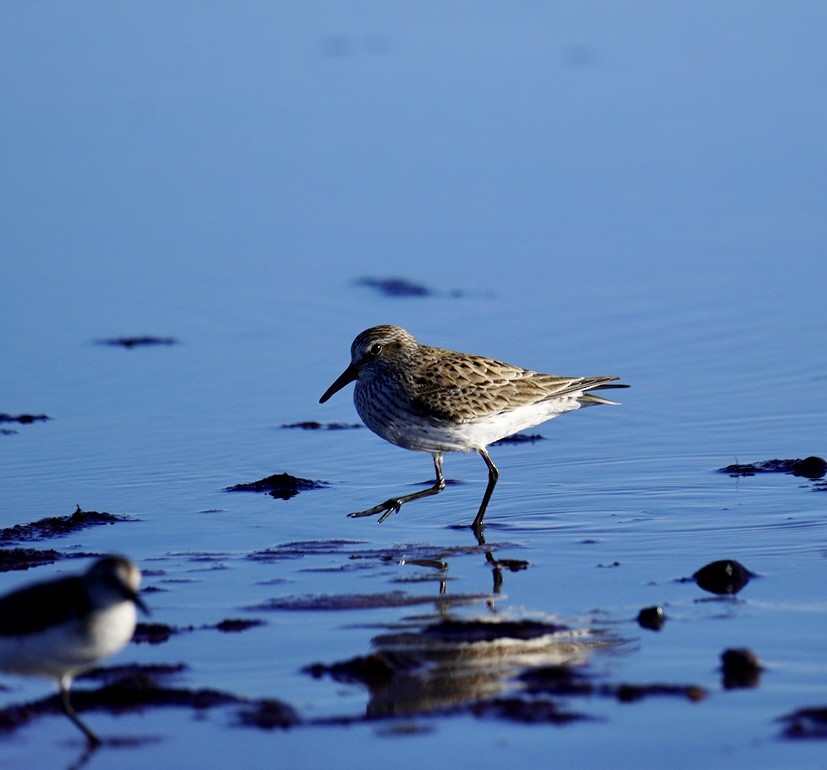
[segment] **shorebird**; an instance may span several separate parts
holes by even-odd
[[[100,739],[79,717],[70,703],[69,688],[74,677],[122,649],[132,637],[136,623],[136,606],[149,613],[138,592],[141,571],[132,562],[121,556],[108,556],[99,559],[84,573],[31,584],[0,597],[0,670],[16,674],[47,677],[58,683],[63,711],[84,734],[90,746],[100,745]]]
[[[536,372],[488,358],[421,344],[409,333],[398,326],[380,325],[361,332],[351,344],[351,363],[319,399],[321,404],[349,383],[355,381],[354,401],[358,414],[369,429],[391,443],[410,450],[432,453],[436,476],[433,486],[413,493],[390,499],[367,510],[349,514],[350,518],[380,514],[380,523],[407,502],[441,492],[445,485],[442,467],[442,453],[448,451],[477,451],[488,467],[488,483],[472,527],[479,537],[488,504],[500,474],[485,448],[491,443],[570,411],[586,406],[617,403],[591,393],[600,389],[629,387],[613,376],[568,377]]]

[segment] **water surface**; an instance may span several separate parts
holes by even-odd
[[[178,684],[288,702],[306,723],[285,732],[242,727],[231,707],[196,715],[187,709],[86,715],[100,735],[139,738],[138,746],[104,747],[88,766],[225,766],[242,755],[251,767],[285,756],[287,766],[414,766],[439,758],[485,767],[518,765],[542,755],[564,766],[819,767],[823,744],[785,739],[778,718],[801,707],[827,705],[823,653],[826,495],[810,480],[779,474],[734,479],[715,470],[731,463],[825,454],[824,255],[825,12],[817,8],[699,4],[683,9],[585,3],[573,8],[364,4],[296,9],[253,3],[237,8],[87,5],[5,6],[2,13],[3,103],[2,271],[0,412],[51,416],[0,438],[0,524],[7,526],[85,508],[136,518],[42,544],[70,555],[122,550],[145,569],[153,620],[192,630],[162,645],[132,645],[114,661],[187,663]],[[318,397],[345,366],[354,334],[377,322],[401,324],[423,341],[565,375],[616,374],[632,385],[619,405],[570,414],[537,429],[544,440],[491,449],[502,475],[486,517],[486,544],[493,558],[526,561],[526,570],[504,571],[497,594],[490,561],[467,529],[485,487],[486,469],[477,455],[445,457],[446,492],[408,506],[382,524],[344,517],[430,479],[431,459],[390,446],[365,430],[304,431],[280,427],[300,421],[358,422],[348,390],[319,406]],[[544,647],[482,682],[510,694],[519,665],[564,661],[578,665],[596,686],[660,683],[704,688],[703,701],[661,695],[629,704],[598,695],[560,698],[560,705],[591,718],[562,725],[526,724],[462,709],[365,721],[380,698],[361,684],[311,678],[302,668],[368,655],[401,631],[418,630],[446,616],[565,623],[578,637]],[[72,765],[83,748],[69,721],[55,716],[0,737],[4,766]],[[716,597],[682,580],[709,561],[734,558],[759,575],[736,596]],[[286,501],[222,490],[282,471],[329,484]],[[756,688],[723,688],[719,655],[729,647],[751,647],[767,666]],[[424,604],[313,610],[320,597],[372,596],[394,591]],[[363,278],[402,277],[430,288],[428,297],[388,297],[358,282]],[[85,561],[65,559],[49,567],[0,574],[0,589],[80,568]],[[3,677],[2,706],[40,698],[50,685]],[[178,344],[127,349],[97,344],[110,336],[173,336]],[[199,628],[230,617],[261,618],[267,624],[233,635]],[[660,633],[640,628],[636,613],[656,604],[669,618]],[[301,557],[283,555],[294,541],[307,544]],[[271,602],[312,608],[260,609]],[[282,557],[252,558],[270,548]]]

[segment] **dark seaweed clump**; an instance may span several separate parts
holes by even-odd
[[[358,429],[362,427],[358,424],[338,423],[334,422],[330,423],[321,423],[317,421],[303,421],[301,422],[281,425],[280,427],[286,429],[317,430],[337,430]]]
[[[379,278],[365,277],[356,281],[357,285],[365,286],[373,289],[383,295],[393,297],[428,297],[433,296],[433,291],[429,288],[423,285],[415,283],[403,278]]]
[[[272,699],[252,701],[230,693],[207,688],[195,689],[167,686],[160,680],[185,672],[185,665],[131,665],[95,669],[81,678],[103,680],[105,684],[97,689],[72,689],[72,703],[78,711],[103,710],[115,713],[138,711],[151,707],[178,707],[189,708],[200,712],[217,707],[234,705],[242,707],[239,717],[242,724],[270,729],[274,727],[289,728],[300,721],[295,711],[288,705]],[[12,732],[37,717],[58,714],[61,710],[60,697],[56,694],[34,702],[0,708],[0,732]],[[257,719],[246,715],[259,714]]]
[[[821,739],[827,738],[827,707],[810,707],[801,709],[780,718],[780,722],[786,723],[785,736],[789,738],[800,739],[816,738]]]
[[[24,570],[53,563],[62,558],[62,554],[53,549],[13,548],[1,548],[0,553],[0,572]]]
[[[228,487],[223,491],[232,492],[244,491],[255,492],[264,492],[276,499],[287,500],[303,491],[322,488],[328,486],[326,482],[296,477],[286,473],[272,475],[253,482],[241,483]]]
[[[116,523],[130,519],[103,512],[83,511],[78,505],[76,511],[70,515],[49,517],[25,524],[20,524],[0,529],[0,546],[11,544],[36,541],[67,535],[89,527]],[[1,547],[0,552],[0,572],[16,570],[24,570],[53,563],[62,558],[63,554],[53,549],[39,549],[27,547]]]
[[[156,645],[165,643],[174,636],[199,630],[216,630],[222,633],[238,633],[259,626],[265,625],[264,621],[256,619],[225,619],[216,624],[179,626],[173,626],[169,624],[158,622],[151,623],[139,622],[136,626],[132,641],[137,644],[143,644]]]
[[[5,413],[0,413],[0,423],[31,424],[35,422],[41,422],[50,420],[51,418],[44,414],[35,415],[29,414],[12,415]]]
[[[747,648],[731,648],[724,651],[721,655],[722,684],[725,689],[751,688],[758,685],[763,666],[757,655],[751,650]]]
[[[823,478],[827,472],[827,461],[817,456],[810,456],[803,459],[773,459],[756,463],[742,464],[732,464],[720,469],[719,472],[735,477],[745,477],[763,473],[782,473],[815,480]]]
[[[99,340],[96,344],[120,347],[127,349],[132,349],[136,347],[141,347],[177,344],[177,339],[170,337],[158,337],[146,335],[147,336],[116,337]]]
[[[93,526],[108,524],[113,524],[120,521],[128,521],[129,519],[104,512],[84,511],[78,505],[76,511],[69,515],[48,517],[26,524],[9,527],[0,530],[0,543],[31,541],[60,536],[72,533]]]

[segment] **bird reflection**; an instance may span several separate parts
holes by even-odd
[[[551,621],[499,619],[491,616],[475,619],[432,616],[425,618],[410,619],[406,628],[375,637],[373,643],[376,650],[371,654],[328,666],[316,664],[308,672],[317,677],[328,675],[338,681],[360,683],[368,689],[370,696],[366,714],[370,718],[423,714],[449,710],[475,703],[522,688],[516,677],[527,669],[552,666],[574,670],[587,662],[592,650],[620,643],[606,635],[568,627]]]

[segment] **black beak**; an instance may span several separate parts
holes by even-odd
[[[140,597],[136,595],[135,599],[135,603],[143,612],[147,616],[152,615],[149,609],[145,603]]]
[[[149,615],[151,614],[150,610],[138,594],[138,593],[130,590],[128,597],[130,599],[134,602],[137,607],[141,609],[144,614]]]
[[[344,371],[325,392],[320,398],[319,403],[324,403],[335,393],[351,382],[355,381],[358,377],[358,371],[352,363]]]

